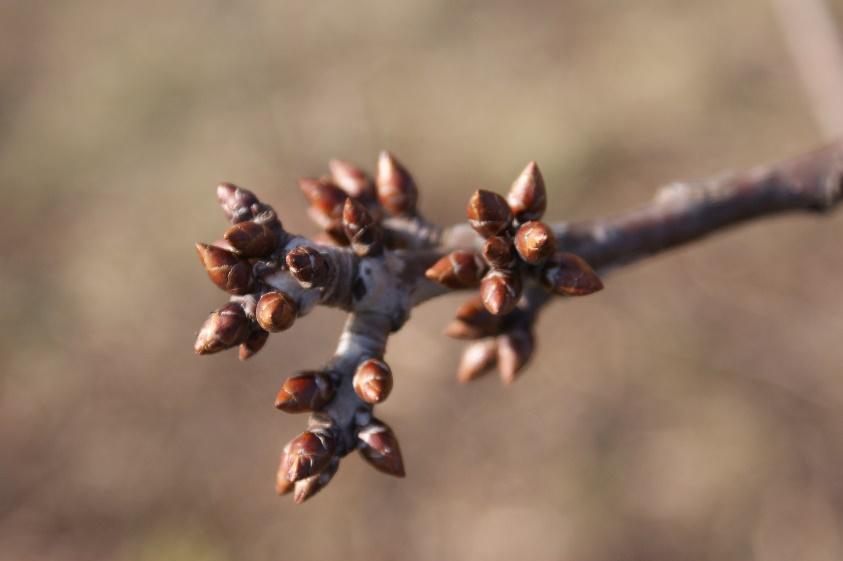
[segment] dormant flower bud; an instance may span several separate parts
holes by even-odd
[[[283,331],[289,328],[293,325],[298,311],[298,307],[296,303],[291,297],[284,293],[279,291],[274,291],[263,294],[258,301],[255,314],[258,324],[265,330],[269,332],[278,332]]]
[[[230,293],[237,295],[247,294],[252,289],[253,281],[253,274],[251,265],[246,261],[241,259],[234,253],[216,246],[197,243],[195,247],[202,263],[211,281],[220,288]]]
[[[349,240],[352,248],[357,255],[364,256],[374,255],[381,252],[383,248],[383,231],[380,225],[374,221],[363,204],[349,197],[345,203],[343,211],[342,220],[345,234]]]
[[[467,208],[467,214],[470,225],[482,236],[486,238],[497,235],[508,228],[512,220],[512,213],[505,199],[496,193],[482,189],[476,191],[470,199]]]
[[[499,269],[506,269],[510,268],[515,264],[516,258],[512,240],[506,236],[494,236],[486,239],[482,253],[485,260],[492,268]]]
[[[336,449],[336,439],[328,429],[317,428],[301,434],[289,443],[289,450],[285,456],[282,468],[288,481],[295,482],[318,473],[327,467]]]
[[[375,404],[383,402],[389,395],[392,389],[393,383],[393,378],[391,370],[387,364],[381,360],[372,358],[365,361],[358,366],[353,378],[353,387],[358,396],[364,401],[371,404]]]
[[[527,221],[540,219],[546,210],[547,198],[544,180],[536,163],[532,160],[513,183],[507,197],[508,202],[518,222],[522,223]]]
[[[517,329],[502,335],[497,338],[497,361],[501,379],[505,384],[509,384],[513,382],[519,373],[529,360],[532,355],[534,348],[534,338],[532,333],[526,329]]]
[[[497,359],[497,343],[495,339],[487,339],[471,343],[463,351],[457,373],[457,380],[462,383],[467,383],[481,376],[489,371],[494,365]]]
[[[379,156],[377,167],[376,182],[377,197],[381,205],[388,214],[395,216],[411,216],[415,214],[418,196],[417,188],[411,174],[388,152],[382,151]]]
[[[358,435],[359,443],[359,450],[364,459],[377,469],[382,472],[399,477],[405,477],[403,462],[398,442],[392,430],[384,423],[376,419],[372,419],[371,423],[359,431]]]
[[[240,344],[239,351],[239,360],[247,360],[262,349],[268,339],[269,333],[260,328],[254,328],[248,336],[245,341]]]
[[[334,387],[329,377],[320,372],[306,372],[299,375],[286,379],[276,397],[275,407],[288,413],[296,413],[316,411],[321,409],[332,399],[334,392]]]
[[[489,312],[495,315],[505,315],[511,312],[517,304],[522,292],[522,282],[519,274],[507,271],[493,270],[484,277],[480,286],[480,295],[484,305]]]
[[[245,221],[231,226],[224,234],[225,239],[240,256],[248,258],[258,258],[270,255],[277,248],[278,238],[270,226],[263,222]]]
[[[375,194],[374,183],[362,170],[351,163],[335,159],[332,159],[329,163],[329,167],[333,181],[351,197],[364,201],[369,201],[374,200]]]
[[[212,354],[237,345],[247,337],[249,330],[249,322],[241,305],[232,302],[211,313],[201,328],[194,345],[194,349],[197,354]]]
[[[348,195],[341,189],[330,181],[324,178],[301,178],[298,185],[311,206],[309,212],[311,217],[320,227],[328,229],[340,224],[343,206]]]
[[[439,260],[425,272],[426,278],[454,289],[474,287],[478,285],[487,268],[482,259],[475,253],[463,250],[456,250]]]
[[[299,481],[294,484],[295,488],[293,499],[296,504],[300,504],[311,498],[315,495],[329,483],[338,470],[339,464],[339,458],[333,457],[325,469],[316,475],[310,477]]]
[[[555,238],[552,231],[549,226],[542,222],[536,221],[530,221],[521,225],[518,229],[515,236],[515,247],[521,259],[530,264],[537,264],[552,256],[556,248]]]
[[[220,205],[225,215],[232,223],[236,223],[251,219],[253,215],[252,210],[253,205],[258,205],[258,200],[254,194],[247,190],[230,183],[225,182],[217,185],[217,197]]]
[[[304,246],[299,246],[290,251],[286,256],[285,260],[291,274],[303,288],[322,287],[328,282],[328,264],[324,257],[315,248]]]
[[[558,294],[570,296],[578,296],[587,295],[603,289],[603,283],[587,262],[575,254],[561,252],[556,254],[545,264],[542,274],[542,281],[549,289]]]

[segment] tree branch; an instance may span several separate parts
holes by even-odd
[[[838,141],[823,148],[778,164],[760,166],[743,173],[728,175],[698,182],[671,184],[661,190],[652,204],[609,218],[554,226],[559,246],[580,256],[599,269],[625,264],[700,239],[708,235],[739,223],[792,211],[827,211],[840,202],[843,191],[843,141]]]
[[[282,454],[277,490],[282,494],[295,490],[295,501],[302,502],[326,486],[338,469],[339,459],[356,449],[377,469],[401,477],[404,472],[397,441],[390,428],[373,416],[373,406],[388,397],[393,377],[383,359],[389,335],[403,326],[414,307],[451,289],[480,286],[480,295],[463,304],[446,333],[454,337],[475,340],[465,352],[458,376],[462,382],[473,379],[497,365],[505,384],[513,381],[533,354],[535,321],[552,294],[579,297],[603,288],[592,266],[603,272],[703,237],[742,222],[790,211],[827,211],[843,199],[843,141],[824,148],[784,162],[698,182],[669,184],[649,205],[608,218],[548,226],[538,221],[546,206],[544,182],[536,164],[531,161],[513,185],[508,199],[487,191],[477,191],[469,204],[470,229],[466,224],[441,229],[421,218],[416,211],[417,191],[410,175],[390,154],[381,154],[376,183],[351,164],[332,161],[333,178],[302,180],[302,188],[311,205],[311,214],[338,246],[321,245],[284,231],[274,212],[250,192],[225,183],[218,188],[220,203],[233,225],[225,234],[226,241],[196,247],[212,281],[234,295],[228,304],[212,313],[200,332],[195,347],[198,354],[208,354],[239,345],[244,359],[259,351],[270,332],[283,331],[316,305],[336,306],[350,313],[335,354],[321,369],[286,379],[275,404],[286,412],[311,412],[307,431],[289,443]]]

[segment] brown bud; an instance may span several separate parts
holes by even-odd
[[[510,224],[512,220],[512,213],[505,199],[496,193],[481,189],[474,193],[468,203],[467,212],[469,223],[480,235],[486,238],[493,236],[505,230]]]
[[[258,324],[265,330],[271,332],[278,332],[283,331],[291,327],[295,320],[298,309],[296,302],[288,295],[279,291],[274,291],[263,294],[258,301],[255,313]]]
[[[478,285],[487,268],[478,255],[472,252],[463,250],[456,250],[439,260],[425,272],[425,277],[453,289],[474,287]]]
[[[381,360],[373,358],[365,361],[358,366],[353,378],[353,387],[358,396],[364,401],[371,404],[375,404],[383,402],[389,395],[392,389],[393,383],[393,379],[391,370],[387,364]]]
[[[315,248],[304,246],[299,246],[290,251],[285,258],[286,263],[289,268],[291,274],[298,282],[302,287],[307,288],[320,287],[325,285],[328,279],[328,265],[324,257]]]
[[[459,339],[476,339],[498,334],[501,324],[501,317],[491,314],[485,307],[482,298],[476,297],[467,301],[458,308],[455,319],[446,329],[445,334],[451,337]]]
[[[217,197],[220,205],[226,217],[233,223],[244,221],[252,218],[252,214],[251,210],[252,206],[258,204],[258,200],[253,193],[230,183],[222,183],[217,186]]]
[[[495,315],[505,315],[511,312],[517,304],[522,291],[522,283],[520,274],[506,271],[493,270],[484,277],[480,286],[480,295],[484,305],[489,312]]]
[[[307,412],[319,410],[327,404],[334,395],[334,387],[329,377],[320,372],[305,372],[300,375],[292,377],[286,379],[276,397],[275,407],[288,413],[294,413]]]
[[[197,354],[212,354],[237,345],[246,338],[249,330],[248,320],[242,307],[236,303],[230,303],[211,313],[201,328],[194,345],[194,349]]]
[[[463,352],[457,372],[457,380],[462,383],[467,383],[479,377],[488,372],[495,363],[497,359],[497,344],[495,339],[486,339],[469,344]]]
[[[526,262],[530,264],[536,264],[541,262],[552,256],[555,251],[556,245],[555,238],[550,227],[542,222],[536,221],[530,221],[521,225],[516,232],[515,241],[515,246],[520,257]]]
[[[497,357],[498,367],[502,382],[506,384],[512,383],[531,357],[534,349],[534,338],[531,332],[525,329],[517,329],[502,335],[497,338]]]
[[[570,296],[579,296],[591,294],[602,289],[603,285],[601,280],[587,262],[575,254],[559,252],[555,254],[546,264],[542,273],[542,279],[545,285],[555,293]]]
[[[399,477],[405,477],[405,472],[398,442],[390,427],[374,418],[369,425],[359,431],[358,436],[360,442],[359,449],[363,458],[379,471]]]
[[[327,228],[341,220],[343,205],[347,197],[345,192],[327,179],[301,178],[299,182],[299,186],[310,205],[310,215],[320,227]]]
[[[546,210],[547,198],[544,180],[536,163],[532,160],[525,168],[511,186],[507,199],[508,203],[519,222],[523,222],[540,219]]]
[[[350,242],[352,248],[356,254],[363,256],[373,255],[381,252],[383,247],[383,231],[379,224],[375,223],[363,204],[349,197],[345,203],[342,216],[344,231]]]
[[[243,221],[232,226],[225,232],[224,237],[233,248],[235,252],[243,257],[250,258],[256,258],[268,256],[274,251],[278,243],[277,236],[267,224],[253,221]]]
[[[414,180],[405,168],[388,152],[382,151],[379,156],[377,167],[376,186],[378,200],[388,214],[399,216],[411,216],[415,214],[418,194]]]
[[[317,428],[311,431],[307,431],[301,434],[289,443],[289,450],[285,458],[284,469],[287,480],[293,482],[315,475],[328,465],[336,448],[336,441],[333,435],[326,429]]]
[[[515,263],[515,253],[511,239],[503,236],[494,236],[487,239],[482,252],[484,258],[489,265],[494,268],[501,269],[511,268]]]
[[[339,464],[339,458],[333,457],[326,468],[318,474],[299,481],[295,483],[295,491],[293,497],[295,503],[300,504],[311,498],[315,495],[329,483],[338,470]]]
[[[288,455],[290,448],[290,442],[284,448],[280,456],[279,467],[276,476],[276,493],[280,496],[286,495],[292,491],[295,484],[287,479],[288,463]]]
[[[240,295],[246,294],[251,290],[253,283],[252,267],[248,262],[241,259],[234,253],[213,245],[197,243],[195,246],[200,259],[211,281],[220,288],[233,294]]]
[[[240,344],[239,353],[239,360],[246,360],[250,358],[255,354],[260,351],[265,344],[269,335],[267,331],[255,328],[249,335],[244,342]]]
[[[374,200],[375,195],[375,191],[373,182],[361,169],[350,163],[336,159],[332,159],[329,163],[329,167],[333,181],[350,196],[365,201]]]

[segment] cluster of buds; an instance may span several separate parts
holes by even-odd
[[[389,236],[384,219],[416,219],[417,190],[413,178],[395,158],[384,151],[380,156],[374,181],[356,166],[337,160],[330,161],[330,176],[300,180],[299,185],[309,203],[309,214],[324,231],[323,246],[286,232],[273,209],[247,190],[225,182],[217,187],[217,198],[231,225],[218,242],[196,245],[200,260],[213,284],[231,295],[228,303],[211,313],[200,330],[193,348],[200,356],[238,347],[241,360],[249,359],[264,346],[270,334],[288,330],[330,291],[333,295],[351,292],[329,286],[341,283],[352,285],[361,259],[383,259],[384,251],[394,246],[397,236]],[[276,483],[278,494],[292,493],[297,504],[306,500],[323,488],[336,474],[341,457],[356,449],[366,461],[382,472],[401,477],[405,473],[398,441],[388,426],[370,414],[373,406],[386,400],[392,388],[392,371],[380,356],[361,356],[355,369],[348,373],[330,363],[321,370],[302,372],[286,379],[276,397],[275,406],[286,413],[312,413],[308,429],[284,447]],[[333,410],[353,412],[343,417]],[[343,269],[340,263],[354,263]],[[344,405],[334,403],[344,398]]]
[[[558,251],[553,230],[540,220],[546,210],[547,198],[544,181],[536,162],[530,162],[514,182],[506,198],[487,190],[477,190],[468,201],[467,213],[469,224],[483,240],[480,251],[456,250],[443,257],[426,271],[426,277],[451,289],[479,288],[479,297],[471,299],[458,309],[456,318],[446,330],[446,334],[455,338],[477,340],[465,349],[458,372],[458,379],[463,382],[474,380],[497,364],[504,383],[512,383],[531,356],[535,347],[530,311],[518,309],[526,285],[539,284],[551,293],[566,296],[588,295],[603,288],[598,276],[584,260],[574,254]]]
[[[193,349],[199,354],[212,354],[238,345],[241,360],[249,359],[265,345],[269,331],[280,331],[277,321],[283,318],[287,329],[296,317],[296,303],[278,293],[271,293],[261,281],[262,277],[274,270],[273,261],[289,237],[272,209],[258,200],[252,192],[224,182],[217,187],[217,196],[224,213],[233,225],[225,231],[222,239],[211,244],[196,244],[197,253],[211,281],[221,289],[233,295],[231,302],[212,312],[199,332]],[[269,303],[273,297],[280,297],[284,302]]]
[[[350,163],[332,159],[329,165],[330,175],[314,178],[303,178],[299,180],[299,186],[309,204],[309,216],[324,232],[319,241],[323,243],[350,247],[360,256],[371,256],[379,254],[385,248],[394,248],[398,240],[383,228],[384,217],[414,217],[417,212],[418,191],[411,175],[390,153],[383,151],[379,157],[374,181],[362,170]]]
[[[332,420],[319,412],[333,399],[342,378],[339,372],[329,371],[304,372],[286,379],[277,395],[275,405],[279,410],[289,413],[314,413],[310,428],[288,443],[283,450],[276,479],[276,492],[281,496],[292,492],[295,503],[301,503],[313,496],[329,482],[337,472],[342,452],[339,448],[339,438]],[[367,420],[356,430],[356,446],[363,459],[381,472],[398,477],[403,477],[405,473],[399,445],[397,439],[389,426],[374,417],[364,416]],[[384,401],[392,389],[392,372],[382,359],[371,358],[363,361],[357,367],[352,378],[352,386],[356,395],[362,402],[373,405]]]
[[[413,178],[395,158],[383,151],[379,158],[374,179],[352,164],[331,160],[329,176],[301,179],[299,185],[309,204],[309,214],[323,231],[321,244],[285,231],[274,210],[249,191],[224,182],[217,189],[218,200],[231,225],[220,241],[195,246],[211,282],[231,295],[227,304],[212,312],[200,330],[194,348],[202,356],[238,346],[240,359],[250,358],[264,346],[270,334],[288,330],[317,304],[336,306],[353,313],[333,359],[319,369],[297,373],[287,378],[276,395],[275,408],[290,414],[310,413],[308,428],[283,448],[275,486],[280,495],[291,493],[296,503],[304,502],[326,486],[336,474],[342,457],[355,450],[378,471],[403,478],[404,467],[397,439],[387,424],[373,416],[373,407],[387,399],[393,387],[392,370],[382,358],[389,333],[399,328],[411,309],[416,287],[430,284],[420,278],[443,238],[417,214],[418,192]],[[453,289],[479,287],[479,295],[464,303],[446,332],[453,337],[473,340],[463,357],[458,376],[463,382],[473,379],[497,364],[505,382],[513,381],[535,348],[532,327],[537,309],[530,297],[540,286],[554,293],[571,296],[591,293],[603,287],[593,270],[578,256],[557,251],[554,233],[540,219],[546,207],[545,187],[537,166],[532,162],[514,183],[507,199],[489,191],[476,191],[468,205],[468,220],[483,242],[475,248],[451,251],[428,269],[425,276]]]

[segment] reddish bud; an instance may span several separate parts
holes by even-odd
[[[399,477],[405,477],[405,472],[398,442],[390,427],[374,418],[371,423],[358,433],[360,444],[359,450],[364,459],[377,469],[382,472]]]
[[[538,221],[529,221],[520,226],[516,232],[515,241],[515,246],[518,253],[523,260],[530,264],[536,264],[541,262],[552,256],[555,251],[556,245],[555,238],[552,231],[548,225]]]
[[[462,383],[467,383],[481,376],[489,371],[494,365],[497,359],[497,342],[493,339],[487,339],[469,344],[463,352],[457,372],[457,380]]]
[[[364,401],[371,404],[375,404],[383,402],[389,395],[392,389],[393,383],[393,378],[391,370],[387,364],[381,360],[373,358],[365,361],[358,366],[353,378],[353,387],[358,396]]]
[[[294,413],[307,412],[319,410],[327,404],[334,395],[334,387],[329,377],[320,372],[307,372],[300,375],[286,379],[276,397],[275,407],[288,413]]]
[[[375,195],[374,183],[361,169],[350,163],[336,159],[332,159],[329,163],[329,167],[333,181],[350,196],[362,200],[373,200]]]
[[[194,345],[194,349],[197,354],[212,354],[237,345],[247,337],[249,327],[248,320],[242,307],[236,303],[230,303],[211,313],[201,328]]]
[[[217,197],[220,205],[226,217],[233,223],[244,221],[252,218],[252,206],[258,204],[258,200],[253,193],[247,190],[230,183],[222,183],[217,186]]]
[[[497,357],[498,367],[502,382],[509,384],[514,381],[519,373],[529,360],[532,355],[534,348],[534,338],[531,332],[527,330],[517,329],[502,335],[497,338]]]
[[[195,246],[200,259],[211,281],[220,288],[233,294],[240,295],[246,294],[251,290],[253,282],[252,266],[246,261],[242,260],[234,253],[216,246],[197,243]]]
[[[523,222],[540,219],[546,210],[547,198],[544,180],[536,163],[532,160],[525,168],[514,182],[507,197],[508,203],[519,222]]]
[[[249,335],[244,342],[240,344],[239,353],[239,360],[247,360],[262,349],[268,339],[269,333],[261,329],[254,329]]]
[[[601,280],[587,262],[575,254],[559,252],[555,254],[547,263],[542,273],[542,279],[545,285],[555,293],[570,296],[579,296],[591,294],[602,289],[603,285]]]
[[[459,339],[476,339],[498,334],[501,324],[501,317],[491,314],[485,307],[481,298],[477,297],[469,300],[458,308],[455,319],[446,329],[445,334],[451,337]]]
[[[350,241],[351,247],[358,255],[367,256],[379,253],[383,247],[383,231],[379,224],[375,223],[363,204],[349,197],[345,203],[342,218],[345,235]]]
[[[292,298],[283,292],[278,291],[274,291],[263,294],[257,304],[255,315],[258,323],[263,329],[269,332],[278,332],[283,331],[291,327],[295,320],[298,310],[298,306]]]
[[[418,194],[414,180],[404,167],[388,152],[382,151],[379,156],[377,167],[376,186],[378,200],[388,214],[398,216],[410,216],[415,214]]]
[[[515,263],[515,253],[511,239],[503,236],[494,236],[487,239],[482,252],[483,256],[486,261],[492,268],[501,269],[507,269],[512,267]]]
[[[522,282],[519,274],[506,271],[493,270],[484,277],[480,286],[480,295],[484,305],[489,312],[495,315],[505,315],[511,312],[517,304],[522,291]]]
[[[326,468],[318,474],[299,481],[295,483],[295,491],[293,497],[295,503],[300,504],[311,498],[315,495],[329,483],[338,470],[339,464],[339,458],[333,457]]]
[[[324,257],[315,248],[304,246],[299,246],[290,251],[286,256],[285,260],[291,274],[298,282],[302,287],[307,288],[320,287],[325,285],[328,279],[328,265]]]
[[[453,289],[474,287],[478,285],[487,268],[481,259],[473,252],[461,250],[456,250],[439,260],[425,272],[425,277]]]
[[[270,255],[275,249],[278,243],[277,237],[270,227],[264,223],[260,223],[253,221],[243,221],[232,226],[225,232],[224,237],[233,248],[235,252],[243,257],[250,258],[258,258]]]
[[[301,178],[299,182],[299,186],[310,205],[310,215],[320,227],[327,228],[341,220],[343,205],[347,197],[345,192],[327,179]]]
[[[480,189],[474,193],[468,203],[467,212],[469,223],[480,235],[486,238],[493,236],[505,230],[510,224],[512,220],[512,213],[505,199],[496,193]]]
[[[315,475],[328,465],[336,448],[336,440],[329,430],[318,428],[301,434],[289,443],[289,449],[285,457],[283,468],[287,481],[294,482]]]

